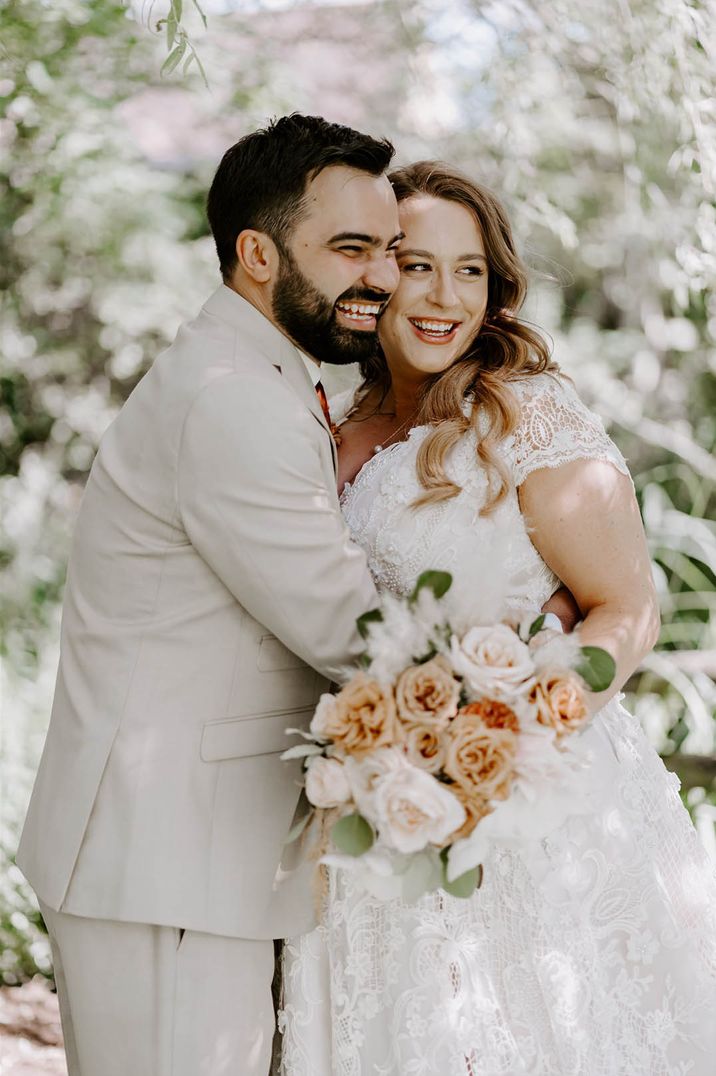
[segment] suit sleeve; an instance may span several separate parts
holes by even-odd
[[[325,435],[313,416],[287,386],[250,375],[231,374],[208,385],[196,399],[185,421],[178,459],[177,492],[180,514],[190,542],[240,604],[303,660],[331,679],[343,680],[346,666],[364,649],[356,627],[356,618],[377,604],[377,596],[363,551],[352,541],[341,514],[335,490],[328,487],[320,458],[320,438]]]

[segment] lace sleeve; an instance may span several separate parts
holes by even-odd
[[[543,374],[513,384],[521,406],[521,420],[514,434],[513,449],[513,474],[516,487],[521,485],[530,473],[541,468],[554,468],[578,459],[598,459],[610,462],[623,474],[629,474],[624,457],[608,435],[600,418],[586,407],[577,394],[570,381],[562,377]]]

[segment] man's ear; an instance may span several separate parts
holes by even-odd
[[[246,229],[239,234],[236,241],[236,252],[239,265],[251,279],[260,284],[267,284],[276,276],[279,259],[277,249],[272,239],[265,233],[249,229]]]

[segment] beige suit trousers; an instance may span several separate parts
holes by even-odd
[[[69,1076],[269,1076],[275,1022],[271,986],[274,969],[274,942],[229,938],[168,927],[77,917],[42,907],[51,942],[69,1072]]]

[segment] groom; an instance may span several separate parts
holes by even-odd
[[[313,926],[312,869],[283,848],[298,802],[298,768],[280,761],[288,728],[307,724],[320,693],[362,649],[354,621],[377,600],[363,553],[349,540],[335,491],[335,448],[321,404],[318,361],[356,363],[375,348],[377,318],[398,282],[393,250],[400,238],[396,202],[385,173],[393,152],[390,144],[314,117],[292,115],[241,139],[223,158],[210,190],[208,209],[224,282],[153,365],[104,436],[82,501],[67,578],[58,680],[49,732],[17,859],[38,894],[51,938],[70,1076],[267,1076],[274,1022],[271,994],[274,938],[300,934]]]

